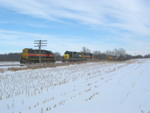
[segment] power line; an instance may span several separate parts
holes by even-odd
[[[39,62],[41,65],[41,47],[46,46],[47,46],[46,43],[47,45],[47,40],[34,40],[34,44],[37,44],[34,46],[39,48]]]

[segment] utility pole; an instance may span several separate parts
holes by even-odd
[[[41,47],[46,46],[45,44],[47,44],[47,40],[34,40],[34,44],[37,44],[34,46],[39,48],[39,62],[41,66]]]

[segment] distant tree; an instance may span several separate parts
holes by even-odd
[[[100,59],[101,52],[97,50],[93,52],[93,58],[96,59]]]
[[[21,53],[11,53],[7,54],[0,54],[0,61],[19,61],[21,57]]]
[[[98,50],[94,51],[93,52],[93,58],[97,60],[107,60],[107,56],[106,53],[103,53]]]
[[[93,56],[94,54],[96,56],[101,54],[101,52],[97,50],[93,52]]]
[[[108,50],[107,49],[105,53],[108,57],[109,55],[112,56],[114,55],[113,51]]]
[[[85,47],[82,47],[82,52],[85,53],[91,53],[91,50]]]
[[[133,56],[133,58],[143,58],[143,56],[141,55],[135,55],[137,56]]]
[[[145,58],[150,58],[150,54],[148,54],[143,57]]]
[[[113,51],[108,50],[106,51],[106,55],[114,56],[118,57],[127,55],[126,54],[126,51],[122,48],[118,49],[114,49]]]
[[[62,57],[59,52],[55,52],[54,54],[57,61],[63,60],[62,59]]]
[[[125,49],[121,48],[116,51],[116,56],[119,56],[117,57],[121,56],[125,56],[126,54],[126,53]]]

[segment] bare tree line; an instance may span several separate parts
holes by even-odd
[[[91,51],[90,49],[86,47],[82,47],[82,48],[81,52],[88,53],[94,54],[93,55],[93,59],[98,60],[114,60],[119,61],[126,60],[134,58],[150,58],[150,54],[144,56],[140,55],[133,56],[128,54],[127,52],[126,54],[126,50],[122,48],[118,49],[110,50],[106,50],[106,52],[101,52],[100,50],[96,50],[92,52]],[[0,54],[0,61],[20,61],[21,55],[21,53],[10,53],[6,54]],[[56,52],[54,53],[57,61],[62,60],[63,56],[58,52]]]
[[[10,53],[6,54],[0,54],[0,61],[19,61],[21,56],[21,53]]]
[[[126,50],[122,48],[111,50],[106,50],[106,52],[101,52],[100,50],[96,50],[92,52],[91,51],[91,50],[85,47],[83,47],[82,50],[82,52],[91,53],[93,54],[93,59],[100,60],[112,60],[116,61],[114,60],[119,61],[127,60],[135,58],[150,58],[150,54],[144,56],[140,55],[132,56],[134,55],[129,55],[126,51]]]

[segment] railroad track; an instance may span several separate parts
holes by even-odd
[[[37,63],[33,64],[35,63],[27,64],[21,64],[17,63],[17,64],[10,63],[6,63],[0,62],[0,67],[8,67],[6,66],[10,67],[23,66],[39,66],[39,64]],[[59,64],[63,62],[61,62],[57,61],[59,62],[53,63],[43,63],[40,65],[46,65]],[[2,64],[1,65],[1,63],[2,63]]]
[[[0,65],[0,67],[7,66],[26,66],[23,64],[4,64]]]
[[[8,70],[16,71],[19,70],[34,69],[45,68],[52,67],[63,66],[75,64],[86,63],[84,62],[64,62],[66,63],[63,62],[59,63],[51,63],[37,64],[39,63],[35,64],[0,64],[0,72],[7,71],[2,69],[6,67],[7,69],[8,67]]]

